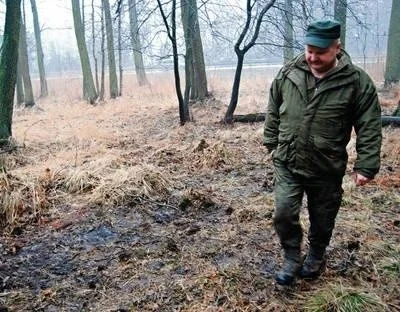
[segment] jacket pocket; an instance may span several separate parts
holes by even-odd
[[[276,151],[274,152],[273,159],[275,159],[279,160],[283,162],[287,162],[289,159],[289,149],[293,141],[294,136],[293,134],[289,134],[285,135],[280,134],[278,140],[278,145]]]
[[[317,170],[323,173],[340,176],[344,174],[346,168],[348,155],[347,157],[346,147],[340,142],[332,141],[324,137],[318,136],[313,136],[313,152],[312,156],[314,164]]]

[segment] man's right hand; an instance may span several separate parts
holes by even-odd
[[[370,178],[366,177],[359,173],[355,172],[353,174],[353,179],[357,187],[358,186],[362,186],[366,184],[372,180],[372,178]]]

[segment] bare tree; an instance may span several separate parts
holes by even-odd
[[[19,61],[20,68],[19,66],[22,77],[24,90],[24,101],[26,107],[31,107],[35,105],[35,103],[29,67],[28,54],[25,24],[21,16],[20,32],[19,49],[19,55],[20,63]]]
[[[41,36],[41,32],[39,24],[39,18],[36,4],[36,0],[31,0],[31,5],[33,17],[34,29],[36,45],[37,58],[40,78],[40,97],[47,97],[48,93],[48,89],[45,71],[44,64],[44,56],[43,52]]]
[[[173,52],[174,73],[175,81],[175,87],[178,100],[179,104],[179,108],[180,124],[183,125],[188,121],[190,121],[189,107],[184,102],[181,89],[180,83],[179,64],[177,44],[176,35],[176,0],[171,0],[171,21],[169,25],[167,17],[163,8],[163,5],[160,0],[157,0],[158,5],[167,33],[169,39],[171,43]]]
[[[24,102],[25,101],[24,94],[22,77],[21,68],[21,59],[22,58],[18,57],[17,73],[16,88],[16,104],[17,106],[21,106]]]
[[[83,37],[85,40],[86,43],[86,24],[85,17],[86,19],[85,10],[85,0],[81,0],[81,19],[82,27]],[[84,74],[82,80],[83,98],[88,98],[88,93],[86,89],[87,85],[87,83],[85,80],[85,76]]]
[[[148,81],[146,75],[143,59],[141,42],[139,34],[138,17],[137,9],[136,0],[129,0],[129,8],[130,28],[131,38],[133,53],[135,68],[137,79],[139,86],[143,85],[148,84]]]
[[[111,15],[109,0],[102,0],[105,17],[106,32],[107,46],[108,63],[109,75],[109,79],[110,97],[115,99],[118,95],[118,83],[116,71],[116,66],[114,48],[114,42],[113,29]]]
[[[293,31],[293,4],[292,0],[285,0],[285,7],[283,12],[284,28],[284,45],[283,43],[284,54],[283,52],[284,63],[286,63],[291,60],[294,56],[294,51],[293,44],[294,46]]]
[[[203,47],[200,31],[196,0],[182,0],[181,10],[183,27],[184,31],[186,52],[185,66],[186,70],[189,75],[189,79],[185,79],[190,86],[190,100],[197,100],[201,101],[205,99],[208,93]]]
[[[246,22],[234,47],[237,58],[237,63],[235,73],[230,102],[227,110],[224,117],[224,122],[230,125],[233,121],[233,115],[235,110],[237,106],[239,94],[239,90],[244,59],[245,54],[255,45],[258,37],[261,25],[263,18],[266,13],[274,4],[276,0],[271,0],[266,4],[262,8],[258,14],[256,18],[253,34],[251,36],[248,34],[251,29],[251,25],[254,20],[254,16],[252,11],[257,3],[257,0],[251,1],[252,0],[247,0],[246,11]],[[247,36],[251,37],[248,43],[244,42]]]
[[[6,0],[6,9],[4,33],[0,62],[0,146],[7,145],[12,134],[12,126],[13,104],[14,95],[16,82],[19,39],[21,16],[21,0]]]
[[[123,11],[124,13],[123,7],[124,5],[123,0],[120,0],[119,5],[118,24],[118,53],[119,73],[119,91],[117,95],[122,96],[123,76],[122,56],[122,32],[121,34],[122,29],[122,25]]]
[[[334,19],[341,23],[341,32],[340,39],[342,47],[345,48],[346,38],[346,25],[347,13],[347,9],[348,3],[347,5],[347,0],[335,0],[334,3]]]
[[[388,38],[387,53],[385,75],[385,85],[387,86],[394,83],[398,83],[400,80],[400,17],[400,0],[393,0],[392,5]]]
[[[92,75],[88,54],[87,48],[84,36],[83,27],[80,11],[79,4],[79,0],[71,0],[72,7],[72,11],[74,22],[74,28],[81,62],[82,72],[85,84],[83,90],[84,90],[84,98],[88,100],[93,105],[98,97],[95,87]],[[86,92],[86,98],[85,96]]]
[[[104,12],[103,5],[102,3],[101,12],[101,78],[99,96],[100,94],[100,100],[102,101],[104,100],[105,88],[105,31]]]
[[[96,51],[96,45],[95,26],[95,11],[94,0],[92,0],[91,5],[91,22],[92,42],[92,50],[94,66],[95,74],[95,78],[96,90],[99,91],[98,69],[98,61]]]

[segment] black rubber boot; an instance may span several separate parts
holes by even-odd
[[[324,251],[317,251],[310,249],[310,250],[304,262],[299,274],[301,278],[308,279],[315,279],[319,277],[323,272],[325,270],[326,262],[325,258],[324,257]]]
[[[301,268],[301,265],[300,250],[288,250],[290,251],[285,251],[285,257],[281,270],[276,274],[275,279],[278,284],[283,285],[289,285],[293,283]]]
[[[276,274],[275,279],[278,284],[283,285],[291,285],[294,281],[301,268],[301,264],[299,262],[291,260],[292,259],[285,259],[284,263],[280,271]]]

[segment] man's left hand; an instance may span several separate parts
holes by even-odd
[[[353,175],[353,179],[357,187],[358,186],[362,186],[371,181],[373,179],[371,178],[366,177],[359,173],[355,172]]]

